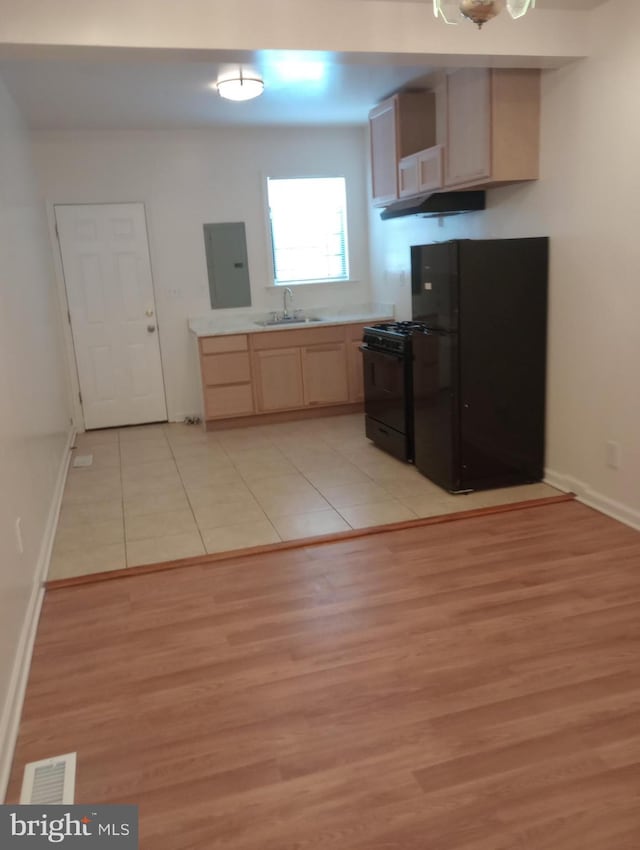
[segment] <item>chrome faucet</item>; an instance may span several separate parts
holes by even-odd
[[[293,300],[293,293],[290,287],[285,287],[283,293],[283,318],[286,319],[290,318],[290,314],[287,308],[287,293],[290,298],[290,306],[292,306]]]

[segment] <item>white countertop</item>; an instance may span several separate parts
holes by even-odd
[[[323,321],[311,322],[304,321],[275,325],[263,326],[256,323],[269,318],[270,313],[252,313],[229,315],[220,315],[213,311],[206,315],[188,319],[189,330],[198,337],[204,336],[267,332],[291,328],[318,327],[342,324],[361,323],[380,321],[394,316],[394,304],[347,305],[343,307],[304,309],[307,315],[319,318]]]

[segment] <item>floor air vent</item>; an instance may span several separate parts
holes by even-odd
[[[76,752],[41,761],[29,763],[25,767],[20,802],[21,804],[44,805],[68,805],[74,803],[75,788]]]

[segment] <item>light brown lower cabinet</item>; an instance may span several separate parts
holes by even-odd
[[[340,403],[347,403],[349,399],[349,387],[347,371],[346,346],[344,342],[330,344],[310,346],[301,349],[304,398],[305,405],[326,405]]]
[[[294,329],[244,335],[223,335],[200,338],[199,347],[205,417],[207,421],[243,418],[272,413],[318,409],[342,405],[359,405],[364,399],[361,345],[363,323],[348,325],[323,326],[306,329]]]
[[[349,342],[348,355],[349,393],[350,401],[356,402],[360,402],[364,400],[363,356],[360,349],[361,340]]]
[[[199,353],[203,393],[204,415],[206,420],[223,419],[251,415],[255,412],[247,335],[222,335],[215,337],[204,337],[199,339]]]
[[[268,412],[300,408],[304,406],[304,395],[302,377],[302,368],[299,348],[289,348],[285,349],[268,349],[254,352],[254,379],[259,411]]]

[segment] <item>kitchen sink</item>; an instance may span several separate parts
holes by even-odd
[[[283,325],[293,325],[322,322],[323,318],[311,317],[289,317],[285,318],[281,317],[282,318],[272,318],[265,320],[255,322],[254,324],[264,327],[278,326]]]

